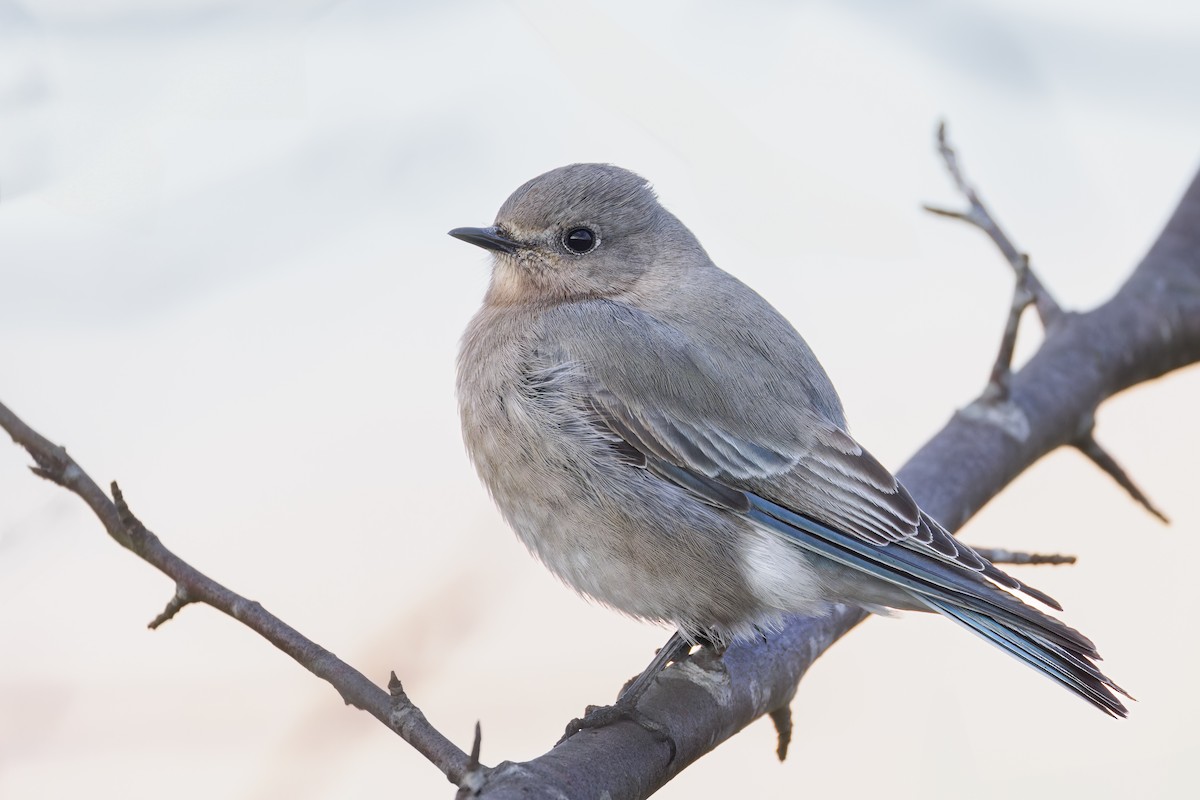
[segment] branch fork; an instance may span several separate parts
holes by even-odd
[[[1034,273],[1027,254],[1019,250],[999,225],[974,188],[966,179],[955,151],[948,141],[946,126],[942,121],[937,130],[937,149],[957,189],[968,202],[967,210],[955,210],[929,205],[924,206],[925,210],[937,215],[967,222],[987,234],[1006,258],[1015,273],[1014,293],[998,353],[988,384],[977,403],[994,408],[1006,404],[1009,399],[1012,376],[1012,358],[1022,312],[1032,304],[1036,307],[1044,328],[1048,332],[1063,319],[1065,313]],[[1111,478],[1146,510],[1164,523],[1170,521],[1148,498],[1113,457],[1098,444],[1094,437],[1094,419],[1089,415],[1087,429],[1071,444]]]

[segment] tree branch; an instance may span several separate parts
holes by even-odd
[[[955,150],[950,146],[946,133],[946,125],[942,121],[937,128],[937,149],[956,187],[968,202],[968,208],[964,211],[949,210],[942,207],[928,205],[922,206],[925,210],[938,215],[962,220],[977,227],[989,236],[1007,260],[1017,276],[1018,292],[1025,290],[1037,308],[1044,327],[1049,328],[1061,318],[1063,311],[1030,268],[1027,255],[1019,251],[994,218],[990,211],[983,203],[974,187],[966,180]]]
[[[1073,446],[1107,474],[1146,510],[1165,524],[1169,524],[1169,519],[1143,492],[1114,458],[1095,440],[1093,432],[1090,430],[1074,442]]]
[[[969,208],[964,211],[955,211],[928,205],[923,206],[926,210],[938,215],[963,220],[979,228],[989,236],[1008,260],[1015,273],[1014,294],[997,358],[987,387],[979,399],[976,411],[990,405],[993,412],[1003,414],[1009,395],[1012,371],[1011,364],[1021,313],[1032,303],[1038,310],[1044,329],[1048,330],[1062,320],[1064,312],[1033,272],[1027,254],[1020,252],[996,221],[972,185],[967,182],[955,150],[950,146],[946,133],[946,125],[942,121],[937,130],[938,151],[957,188],[969,202]],[[1136,501],[1165,524],[1169,521],[1132,480],[1114,458],[1096,442],[1092,434],[1093,421],[1089,417],[1086,429],[1072,445],[1108,475]]]
[[[528,798],[533,793],[579,798],[643,798],[756,718],[770,713],[780,733],[780,757],[784,755],[791,722],[787,709],[803,674],[827,648],[867,616],[859,610],[837,605],[823,618],[794,617],[780,634],[761,642],[735,645],[717,660],[706,650],[665,670],[646,693],[638,708],[668,730],[675,749],[636,724],[624,722],[582,732],[533,761],[487,769],[479,764],[479,730],[469,756],[436,731],[407,697],[393,674],[388,693],[253,602],[214,582],[174,555],[132,514],[114,483],[111,500],[68,455],[0,405],[0,425],[34,457],[33,472],[81,496],[116,541],[176,581],[176,593],[151,627],[164,623],[188,603],[205,603],[242,622],[338,690],[346,702],[367,711],[414,746],[460,787],[460,796]],[[982,397],[958,413],[898,473],[923,508],[954,531],[1023,470],[1062,444],[1081,447],[1090,439],[1095,409],[1105,399],[1131,386],[1200,360],[1200,175],[1192,183],[1160,237],[1120,291],[1103,306],[1084,314],[1063,312],[1028,270],[1024,279],[1046,323],[1046,340],[1024,369],[1008,376],[1004,392]],[[964,219],[984,229],[1018,271],[1029,266],[966,183],[942,130],[938,144],[957,184],[972,206],[967,212],[937,212]],[[1016,297],[1010,319],[1023,307]]]
[[[975,551],[993,564],[1038,565],[1071,565],[1076,563],[1077,559],[1075,555],[1052,553],[1040,553],[1013,551],[1001,548],[984,548],[974,547]]]
[[[332,685],[346,703],[368,712],[410,744],[444,772],[457,785],[471,768],[469,757],[430,725],[418,708],[409,701],[394,674],[387,693],[359,672],[265,610],[261,604],[244,598],[207,577],[165,547],[132,513],[115,481],[111,500],[65,451],[28,426],[0,402],[0,426],[33,457],[36,465],[30,469],[36,474],[77,494],[93,511],[113,539],[175,581],[176,591],[164,610],[148,626],[156,629],[189,603],[204,603],[226,614],[255,631],[310,672]]]

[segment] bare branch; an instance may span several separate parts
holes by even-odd
[[[1012,407],[1007,406],[1012,372],[1011,364],[1021,313],[1031,302],[1036,303],[1044,326],[1047,330],[1063,317],[1064,313],[1030,269],[1028,255],[1018,251],[983,204],[974,188],[965,179],[956,152],[948,142],[945,123],[941,122],[937,132],[938,149],[957,188],[970,204],[967,212],[958,212],[929,206],[925,209],[938,215],[964,220],[980,228],[989,235],[1013,267],[1016,279],[1014,294],[997,358],[985,391],[969,412],[998,419],[1005,417]],[[1088,433],[1072,444],[1110,476],[1149,512],[1165,523],[1170,523],[1165,515],[1155,507],[1110,454],[1098,445],[1091,434],[1093,423],[1089,416],[1086,428]]]
[[[1000,250],[1018,277],[1025,275],[1024,283],[1032,296],[1044,327],[1048,329],[1060,319],[1063,313],[1057,303],[1030,268],[1027,256],[1019,251],[983,203],[974,187],[968,183],[961,169],[956,152],[948,142],[945,122],[940,122],[937,132],[937,143],[938,151],[959,192],[964,195],[969,205],[967,211],[955,211],[928,205],[923,206],[926,210],[937,215],[958,219],[970,223],[988,235]]]
[[[785,705],[770,711],[769,715],[775,727],[777,734],[777,747],[776,752],[778,759],[785,762],[793,731],[793,719],[790,705]]]
[[[1068,565],[1075,564],[1077,560],[1076,556],[1065,554],[1048,554],[1014,551],[1001,548],[981,548],[975,547],[976,552],[994,564],[1035,565]]]
[[[1011,364],[1021,315],[1033,300],[1033,294],[1028,287],[1029,275],[1028,256],[1023,254],[1020,259],[1020,265],[1017,270],[1013,296],[999,350],[983,398],[999,402],[1008,400],[1012,373]]]
[[[362,674],[267,611],[258,603],[244,598],[202,574],[165,547],[160,540],[133,515],[115,482],[112,486],[114,501],[67,455],[66,450],[44,438],[0,402],[0,425],[36,462],[35,473],[74,492],[88,504],[112,538],[175,581],[177,592],[164,611],[149,624],[152,629],[169,619],[183,606],[196,601],[216,608],[255,631],[315,675],[331,684],[346,702],[373,715],[408,742],[445,773],[451,782],[457,784],[467,772],[469,757],[434,728],[399,689],[400,700],[379,688]]]
[[[460,782],[456,798],[463,800],[477,795],[482,788],[487,769],[480,764],[481,740],[481,725],[477,720],[472,748],[466,772]]]
[[[1115,460],[1095,439],[1093,434],[1090,432],[1072,444],[1102,470],[1111,477],[1137,502],[1153,515],[1165,524],[1169,524],[1169,519],[1161,510],[1156,507]]]
[[[345,701],[370,712],[440,767],[465,795],[523,798],[537,793],[576,798],[645,798],[684,768],[761,715],[771,714],[779,730],[782,757],[790,715],[783,714],[806,670],[838,639],[867,616],[860,610],[837,605],[823,618],[794,617],[780,633],[763,641],[734,645],[718,661],[703,651],[668,668],[653,682],[638,708],[668,731],[675,750],[640,726],[624,721],[571,738],[539,758],[520,764],[506,762],[489,771],[479,763],[480,731],[469,757],[431,726],[393,677],[387,694],[365,677],[252,602],[211,581],[165,548],[154,534],[108,498],[62,449],[47,441],[0,404],[0,424],[34,457],[34,472],[77,493],[99,517],[110,536],[176,581],[176,597],[159,618],[163,621],[189,602],[202,602],[238,619],[337,689]],[[1088,445],[1078,437],[1101,401],[1133,385],[1200,360],[1200,176],[1191,185],[1158,241],[1113,300],[1088,313],[1064,314],[1031,272],[1026,279],[1046,328],[1046,339],[1029,363],[1008,378],[1004,397],[985,404],[1004,413],[958,413],[900,470],[899,477],[925,510],[954,531],[1018,474],[1043,455],[1062,445]],[[972,205],[968,212],[934,211],[971,222],[989,234],[1016,269],[1027,263],[995,223],[964,178],[942,130],[938,143],[951,174]]]
[[[186,588],[177,584],[175,593],[168,602],[163,611],[148,624],[149,628],[153,630],[170,620],[184,607],[194,602],[188,594]],[[115,496],[118,490],[114,481],[113,487]]]

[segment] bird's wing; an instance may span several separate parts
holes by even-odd
[[[808,419],[804,445],[757,441],[732,433],[711,420],[683,420],[661,409],[640,408],[620,399],[610,389],[595,387],[587,399],[588,409],[608,431],[651,460],[648,466],[677,482],[686,481],[693,492],[720,505],[729,505],[734,492],[750,491],[874,546],[899,543],[961,567],[983,573],[1014,590],[1022,585],[981,558],[974,550],[954,539],[942,526],[921,511],[916,502],[892,474],[844,431],[816,417]],[[1036,592],[1039,599],[1057,604]]]
[[[984,578],[1013,583],[1014,587],[1057,607],[1052,599],[1020,584],[965,547],[984,567],[976,571],[957,557],[931,548],[920,532],[896,538],[895,508],[889,499],[898,495],[912,502],[893,478],[890,484],[878,473],[892,477],[860,448],[854,456],[843,447],[820,468],[807,472],[832,492],[842,492],[839,502],[851,503],[855,497],[884,511],[872,511],[870,517],[884,521],[893,538],[850,532],[837,523],[785,506],[748,487],[766,476],[793,475],[803,459],[725,433],[711,425],[704,427],[671,419],[660,411],[639,413],[607,391],[597,390],[587,400],[588,410],[607,438],[635,457],[626,460],[680,486],[710,504],[741,514],[803,549],[909,591],[918,602],[953,619],[1111,715],[1122,718],[1128,712],[1115,693],[1128,694],[1096,668],[1094,660],[1100,658],[1090,640],[1064,624],[996,588]],[[918,511],[917,529],[949,537],[932,519]],[[859,515],[854,521],[863,525],[866,515]],[[841,480],[824,477],[832,474],[844,476]],[[867,466],[855,468],[863,456]]]
[[[913,551],[1017,590],[1023,586],[953,537],[922,510],[895,477],[844,430],[836,394],[808,346],[781,317],[769,337],[760,325],[736,325],[715,334],[689,327],[690,314],[671,322],[626,304],[596,301],[566,305],[544,317],[546,335],[538,340],[534,359],[552,371],[569,369],[574,400],[596,420],[600,434],[615,440],[626,457],[645,458],[647,467],[709,501],[745,510],[749,493],[874,548],[890,546]],[[1029,588],[1028,593],[1057,608],[1054,600]],[[758,315],[778,315],[767,306]]]

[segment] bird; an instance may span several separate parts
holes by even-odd
[[[822,614],[838,603],[886,614],[894,610],[934,612],[953,620],[1115,718],[1126,716],[1125,691],[1098,669],[1099,654],[1090,639],[1017,594],[1060,612],[1056,600],[1006,574],[924,512],[899,480],[850,435],[839,395],[810,347],[785,317],[750,287],[714,264],[694,234],[663,205],[646,179],[615,165],[579,163],[554,169],[524,183],[502,204],[491,226],[454,228],[449,235],[490,251],[493,270],[483,301],[462,337],[457,368],[457,396],[466,451],[500,512],[522,542],[552,573],[580,593],[629,616],[674,627],[671,642],[617,700],[629,712],[658,671],[699,643],[715,650],[777,630],[789,614]]]

